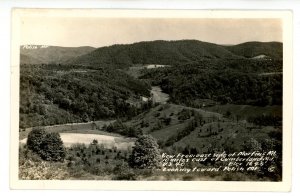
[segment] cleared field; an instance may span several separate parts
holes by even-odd
[[[106,148],[110,148],[117,147],[117,149],[121,149],[126,150],[134,145],[134,141],[136,141],[132,138],[127,138],[119,136],[112,136],[95,134],[91,134],[71,133],[60,133],[60,135],[65,147],[69,147],[77,143],[89,145],[95,138],[101,146],[102,145]],[[25,144],[27,142],[27,138],[25,138],[20,141],[21,144]]]
[[[189,107],[173,104],[167,103],[156,106],[149,111],[141,114],[136,117],[130,121],[126,122],[126,125],[142,129],[144,133],[149,133],[158,139],[164,140],[170,137],[174,134],[176,134],[178,130],[182,130],[186,126],[185,121],[180,121],[178,118],[180,114],[178,114],[184,110],[182,109],[192,110],[196,111],[202,116],[204,121],[210,121],[214,118],[224,120],[224,118],[222,118],[222,114],[204,110],[205,109],[197,109]],[[170,119],[169,125],[164,125],[163,121],[166,117]],[[140,126],[143,124],[147,124],[147,126]],[[153,130],[154,127],[161,127],[156,129]],[[158,126],[159,124],[164,126]]]
[[[185,125],[183,122],[182,124],[178,124],[171,126],[155,131],[151,133],[150,134],[154,137],[159,140],[165,141],[169,138],[178,133],[178,131],[181,131],[185,126]]]

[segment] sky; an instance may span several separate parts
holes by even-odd
[[[184,19],[176,18],[122,18],[68,17],[45,17],[41,18],[35,17],[28,17],[21,20],[21,44],[47,45],[71,47],[86,46],[101,47],[116,44],[126,44],[143,41],[162,40],[173,40],[192,39],[219,44],[232,45],[250,41],[263,41],[261,42],[277,41],[282,42],[282,25],[280,19],[201,19],[186,18]]]

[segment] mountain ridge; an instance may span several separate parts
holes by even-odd
[[[21,49],[21,54],[26,55],[46,64],[52,63],[89,65],[113,65],[120,68],[130,66],[134,64],[168,64],[172,65],[193,63],[209,59],[249,59],[260,55],[264,55],[273,59],[282,59],[282,43],[278,42],[260,42],[254,41],[228,46],[196,40],[183,39],[185,40],[161,40],[136,42],[131,44],[117,44],[96,48],[87,46],[77,47],[46,46],[46,48],[40,48],[35,50],[31,49]],[[24,62],[21,58],[21,64]]]

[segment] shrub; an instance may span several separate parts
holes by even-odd
[[[93,140],[91,144],[92,145],[97,145],[98,144],[98,140],[94,139]]]
[[[191,111],[186,109],[181,109],[183,110],[179,112],[178,115],[178,120],[183,121],[184,121],[191,118]]]
[[[136,180],[136,176],[132,169],[129,168],[127,164],[121,163],[123,164],[117,164],[113,171],[116,175],[117,176],[113,177],[113,180]]]
[[[169,117],[164,118],[163,120],[165,124],[166,125],[168,125],[166,126],[170,125],[172,119]]]

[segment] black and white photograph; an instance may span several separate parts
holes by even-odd
[[[37,9],[15,9],[13,30],[15,34],[14,54],[15,102],[16,117],[12,132],[16,136],[12,155],[16,161],[17,169],[16,174],[18,182],[56,181],[96,181],[121,182],[125,181],[160,182],[172,181],[181,182],[281,182],[285,181],[285,170],[289,176],[290,124],[289,114],[290,104],[288,78],[291,68],[289,61],[291,54],[286,52],[290,43],[286,37],[290,21],[285,12],[233,12],[228,11],[203,13],[199,11],[155,11],[133,10],[125,11]]]

